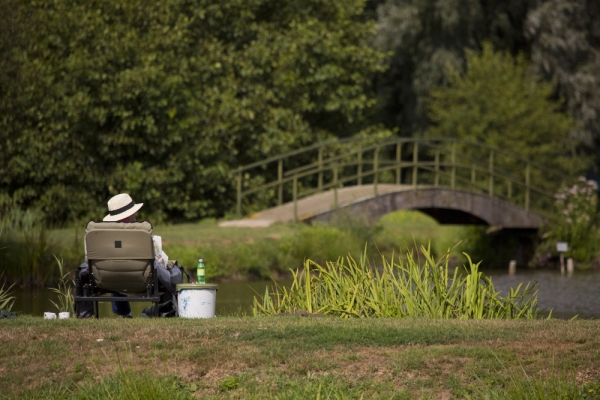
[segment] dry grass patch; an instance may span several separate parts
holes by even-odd
[[[46,322],[40,318],[26,317],[0,323],[0,339],[4,345],[0,350],[0,384],[4,395],[14,399],[27,390],[38,393],[65,385],[75,388],[90,382],[97,383],[124,370],[138,376],[175,377],[197,397],[270,397],[280,392],[282,396],[315,397],[317,393],[357,398],[421,397],[437,399],[461,398],[479,388],[501,388],[518,372],[523,371],[534,380],[556,375],[557,379],[568,378],[580,385],[598,381],[600,374],[600,321],[448,321],[399,319],[341,320],[329,318],[218,318],[200,321],[176,319],[170,320],[78,320]]]

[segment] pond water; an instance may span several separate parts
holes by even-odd
[[[272,281],[259,281],[255,282],[235,282],[219,283],[217,293],[216,315],[233,315],[250,314],[253,299],[257,292],[262,296],[265,292],[267,286],[272,286]],[[56,296],[51,290],[35,288],[36,289],[19,289],[14,292],[16,299],[12,310],[21,313],[42,316],[44,312],[48,311],[57,312],[50,301],[57,301]],[[111,311],[111,302],[100,302],[100,318],[115,317]],[[143,309],[152,304],[143,302],[131,302],[132,314],[134,317],[139,316]]]
[[[548,311],[552,308],[552,317],[568,319],[577,315],[580,318],[600,318],[600,271],[575,271],[572,276],[562,275],[559,270],[525,270],[517,270],[517,274],[511,276],[504,271],[485,271],[486,275],[492,277],[492,281],[497,290],[502,290],[505,296],[511,287],[515,288],[522,282],[539,282],[538,305],[540,310]]]
[[[506,271],[493,270],[483,272],[491,277],[495,287],[505,295],[511,287],[516,288],[521,282],[538,282],[539,286],[538,303],[540,310],[553,310],[553,317],[567,319],[577,315],[581,318],[600,318],[600,271],[577,271],[571,276],[563,275],[557,270],[524,270],[517,270],[517,275],[508,275]],[[272,286],[272,281],[261,281],[257,282],[237,282],[219,283],[217,295],[216,315],[237,315],[250,313],[252,302],[256,292],[263,296],[266,286]],[[47,289],[32,289],[24,290],[20,289],[15,291],[16,300],[13,310],[21,313],[41,316],[46,311],[55,311],[49,300],[56,300],[54,293]],[[100,317],[113,317],[110,309],[110,302],[100,303]],[[131,303],[133,314],[135,318],[150,303]]]

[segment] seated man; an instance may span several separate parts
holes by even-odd
[[[108,209],[109,213],[102,220],[106,222],[116,222],[129,223],[136,222],[136,214],[143,205],[143,203],[135,204],[132,199],[128,194],[123,193],[112,197],[108,202]],[[158,279],[162,287],[167,289],[161,298],[161,303],[172,298],[173,286],[170,273],[167,269],[168,257],[162,250],[157,248],[155,240],[155,264],[158,274]],[[118,302],[112,302],[112,312],[122,318],[132,318],[131,313],[130,302],[120,301]],[[87,248],[85,254],[85,262],[77,268],[77,281],[82,281],[89,273],[87,261]],[[84,318],[92,315],[92,303],[83,303],[85,304],[79,312],[77,317]],[[110,296],[117,297],[126,297],[126,295],[113,292]]]

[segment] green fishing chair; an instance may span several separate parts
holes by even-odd
[[[160,299],[157,270],[155,266],[154,247],[152,237],[152,224],[147,221],[129,223],[111,222],[97,222],[91,221],[87,224],[85,242],[88,267],[88,279],[81,277],[77,283],[74,299],[76,316],[80,307],[86,302],[93,302],[94,317],[98,318],[98,302],[126,301],[131,302],[149,302],[156,303],[155,312],[158,317],[158,306]],[[114,297],[110,296],[111,291],[127,295],[127,297]]]

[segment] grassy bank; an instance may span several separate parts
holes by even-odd
[[[370,259],[380,259],[380,252],[385,255],[402,254],[421,245],[431,244],[433,256],[439,256],[462,240],[462,244],[452,253],[458,261],[462,251],[468,251],[469,242],[464,227],[439,225],[435,220],[421,213],[412,211],[400,211],[387,215],[373,224],[343,216],[330,225],[277,224],[267,228],[220,228],[215,220],[206,220],[196,223],[171,225],[163,224],[154,227],[154,234],[162,236],[164,251],[172,258],[176,259],[187,268],[194,270],[199,258],[203,258],[207,266],[207,279],[214,280],[259,278],[264,279],[281,274],[287,274],[290,268],[300,268],[307,258],[322,263],[350,254],[358,259],[367,243]],[[83,244],[84,227],[52,230],[47,235],[55,250],[63,258],[68,269],[72,269],[83,261]]]
[[[529,399],[600,398],[600,322],[587,320],[475,321],[415,319],[351,319],[284,317],[218,318],[207,320],[170,319],[166,320],[47,320],[31,317],[0,321],[0,388],[0,398],[87,398],[91,399],[182,398],[318,398],[447,399],[454,398]]]

